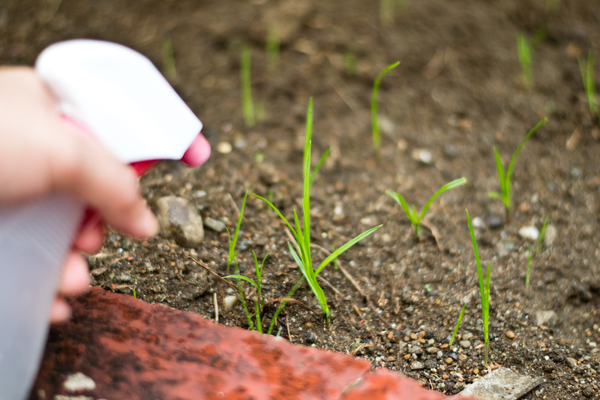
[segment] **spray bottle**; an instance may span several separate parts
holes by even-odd
[[[202,124],[155,67],[146,57],[126,47],[113,43],[91,40],[72,40],[52,45],[43,51],[37,59],[35,69],[57,97],[64,117],[89,132],[121,161],[132,165],[140,175],[160,159],[181,160],[194,167],[204,161],[206,142],[200,133]],[[0,291],[0,400],[18,400],[26,398],[39,367],[49,327],[49,315],[56,294],[62,266],[84,215],[85,205],[71,195],[57,193],[40,200],[14,207],[0,209],[0,281],[3,287]]]

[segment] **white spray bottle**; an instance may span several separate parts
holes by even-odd
[[[140,174],[149,167],[152,161],[167,159],[182,160],[191,165],[202,163],[210,151],[200,132],[203,125],[148,59],[135,51],[117,44],[92,40],[73,40],[52,45],[42,52],[36,62],[36,71],[48,85],[58,99],[65,118],[85,127],[110,151],[124,163],[133,164]],[[49,327],[49,315],[57,290],[61,269],[83,217],[85,205],[70,195],[58,193],[44,199],[15,207],[0,209],[0,322],[0,400],[20,400],[26,398],[39,367]]]

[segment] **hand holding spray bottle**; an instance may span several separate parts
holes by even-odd
[[[142,174],[156,162],[165,159],[181,160],[192,166],[200,165],[206,158],[206,140],[199,134],[203,125],[148,59],[136,52],[118,44],[91,40],[72,40],[50,46],[40,54],[36,63],[36,71],[58,98],[64,118],[85,129],[123,163],[132,164],[138,173]],[[25,399],[38,369],[49,327],[49,313],[56,294],[62,266],[84,216],[85,204],[70,194],[56,193],[43,199],[16,206],[0,209],[0,281],[3,285],[0,295],[0,400],[14,400]]]

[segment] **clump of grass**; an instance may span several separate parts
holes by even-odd
[[[542,25],[535,33],[530,40],[525,34],[519,32],[516,36],[518,55],[522,70],[522,74],[523,84],[525,88],[530,89],[534,86],[533,61],[533,54],[535,50],[543,41],[547,33],[547,29],[545,25]]]
[[[277,25],[272,25],[268,31],[266,45],[266,55],[268,67],[269,71],[273,72],[278,68],[280,58],[279,54],[280,50],[280,36],[279,29]]]
[[[381,225],[368,230],[338,248],[319,264],[317,268],[314,268],[311,253],[310,226],[310,194],[311,172],[311,141],[313,114],[313,102],[311,97],[309,101],[307,114],[306,131],[303,165],[303,189],[302,212],[303,223],[301,227],[298,215],[294,209],[294,224],[293,226],[270,201],[256,194],[251,194],[267,203],[277,214],[286,225],[292,234],[295,241],[293,244],[288,241],[288,249],[303,275],[289,292],[284,301],[281,302],[272,319],[268,332],[270,334],[280,312],[305,279],[317,300],[328,323],[331,315],[324,292],[317,280],[317,276],[326,266],[359,241],[378,229]]]
[[[580,59],[578,60],[583,81],[583,83],[590,111],[595,114],[600,118],[600,108],[598,104],[595,89],[595,58],[591,50],[588,54],[587,63]]]
[[[381,144],[378,116],[378,93],[382,78],[391,70],[397,67],[401,62],[397,62],[392,64],[387,67],[379,74],[374,83],[372,92],[371,107],[372,129],[372,135],[373,147],[376,153],[379,151]]]
[[[463,318],[464,314],[467,304],[465,303],[462,308],[455,326],[451,339],[449,343],[449,346],[453,346],[452,345],[457,335],[461,322]]]
[[[237,255],[239,251],[236,248],[237,242],[245,208],[248,192],[246,191],[240,211],[233,237],[231,235],[228,229],[226,228],[228,239],[228,243],[229,247],[228,251],[227,272],[229,272],[231,265],[234,265],[235,271],[235,275],[240,275],[239,266],[236,260]],[[248,321],[249,327],[252,330],[254,326],[248,309],[240,279],[238,279],[237,284],[238,294],[245,314]]]
[[[500,193],[496,192],[492,192],[488,193],[489,197],[499,199],[504,203],[508,220],[512,202],[511,193],[511,179],[516,158],[527,141],[547,120],[545,117],[543,120],[539,122],[536,126],[532,128],[516,149],[511,159],[507,170],[505,171],[501,158],[496,148],[494,146],[494,152],[501,191]]]
[[[256,281],[252,279],[239,274],[226,276],[223,278],[233,278],[237,280],[239,285],[240,280],[243,280],[251,284],[256,290],[256,297],[254,301],[255,307],[255,328],[261,333],[263,333],[261,318],[264,305],[264,298],[262,295],[262,273],[265,261],[269,254],[268,252],[263,259],[260,265],[254,250],[253,253],[255,267]],[[247,317],[251,322],[251,318],[246,307]],[[253,329],[252,324],[250,329]]]
[[[165,76],[170,80],[175,80],[177,77],[177,72],[174,57],[172,42],[170,38],[165,38],[162,43],[162,54],[163,68]]]
[[[247,126],[253,126],[255,122],[255,113],[251,87],[251,51],[249,46],[244,43],[241,50],[241,60],[240,77],[242,97],[242,108],[244,121]]]
[[[405,200],[401,195],[390,190],[384,192],[398,202],[404,211],[415,229],[417,236],[421,236],[421,230],[420,223],[434,200],[441,194],[446,191],[455,188],[464,184],[468,181],[463,177],[450,182],[441,187],[428,201],[420,213],[417,213],[416,207],[414,205],[410,208]]]
[[[477,244],[469,213],[467,209],[466,213],[467,215],[468,225],[472,241],[473,248],[476,261],[479,283],[480,295],[482,310],[482,316],[484,335],[485,350],[484,363],[487,367],[489,352],[489,308],[490,304],[489,300],[490,294],[490,282],[491,268],[488,263],[485,279],[484,277],[481,265]]]

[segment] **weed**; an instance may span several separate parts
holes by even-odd
[[[494,152],[499,181],[501,189],[501,193],[493,192],[488,193],[489,197],[500,199],[503,203],[507,212],[507,217],[508,219],[511,207],[511,178],[516,158],[520,152],[525,143],[547,120],[546,118],[539,122],[536,126],[532,128],[526,136],[521,142],[513,154],[513,155],[505,173],[501,158],[496,148],[494,148]]]
[[[241,55],[241,62],[240,77],[242,97],[242,108],[244,121],[247,126],[253,126],[255,122],[255,113],[251,87],[251,51],[249,46],[245,42],[242,46]]]
[[[170,80],[175,80],[177,77],[177,72],[174,57],[172,42],[170,38],[165,38],[162,43],[162,54],[163,68],[165,76]]]
[[[526,270],[526,280],[525,284],[526,288],[528,288],[530,283],[530,270],[532,255],[532,246],[530,246],[528,253],[527,265]]]
[[[262,295],[262,273],[265,261],[269,254],[268,252],[263,259],[261,264],[259,266],[258,260],[256,255],[253,250],[254,263],[255,263],[256,282],[250,278],[243,276],[239,274],[226,276],[223,278],[233,278],[237,280],[239,285],[240,279],[250,283],[256,289],[257,295],[254,301],[255,307],[255,318],[256,322],[255,326],[259,333],[263,332],[262,328],[261,317],[263,309],[264,303],[264,298]],[[248,312],[246,317],[251,320]]]
[[[268,68],[272,73],[276,70],[279,64],[280,56],[279,57],[280,45],[280,37],[279,28],[274,24],[269,30],[267,35],[266,50],[265,48]]]
[[[434,200],[441,194],[446,191],[462,185],[468,181],[463,177],[448,183],[440,188],[428,201],[422,210],[418,215],[414,204],[412,208],[410,208],[405,200],[401,195],[390,190],[386,190],[385,193],[397,201],[405,212],[410,221],[414,227],[417,235],[420,237],[421,233],[420,223]]]
[[[294,209],[294,227],[270,201],[256,194],[252,195],[266,202],[277,214],[287,226],[291,232],[295,241],[293,245],[288,242],[288,247],[293,258],[303,275],[280,304],[273,317],[268,331],[270,335],[279,314],[287,302],[305,280],[316,297],[327,321],[330,317],[330,312],[324,292],[317,280],[317,276],[326,266],[359,241],[378,229],[381,225],[370,229],[351,240],[333,252],[314,269],[311,256],[310,231],[310,206],[309,202],[311,175],[311,141],[313,114],[313,102],[311,97],[308,104],[305,145],[303,164],[303,195],[302,208],[303,226],[300,226],[298,215]]]
[[[478,249],[472,224],[468,210],[466,212],[470,234],[471,236],[474,253],[476,261],[479,283],[480,295],[482,310],[482,317],[484,334],[485,352],[484,365],[488,365],[489,345],[489,310],[490,282],[491,268],[489,264],[488,264],[485,278],[484,278],[479,255]]]
[[[542,25],[535,33],[531,39],[529,39],[522,33],[517,33],[516,37],[518,54],[522,70],[523,85],[528,89],[532,88],[534,84],[533,65],[533,54],[535,50],[544,40],[547,34],[547,29],[545,25]]]
[[[372,129],[372,133],[373,147],[376,153],[380,150],[381,142],[379,127],[378,114],[378,93],[382,78],[391,70],[397,67],[401,62],[397,62],[390,65],[381,72],[378,76],[374,82],[372,93],[371,106]]]
[[[463,318],[464,314],[467,304],[464,304],[460,313],[453,332],[451,339],[449,343],[449,346],[453,346],[452,345],[455,339],[460,326],[461,322]]]
[[[600,117],[600,108],[598,104],[595,89],[595,58],[591,50],[588,54],[587,63],[580,59],[578,60],[588,103],[590,111]]]
[[[536,255],[539,253],[540,249],[545,237],[547,225],[549,220],[549,215],[546,215],[546,217],[539,236],[536,247]]]

